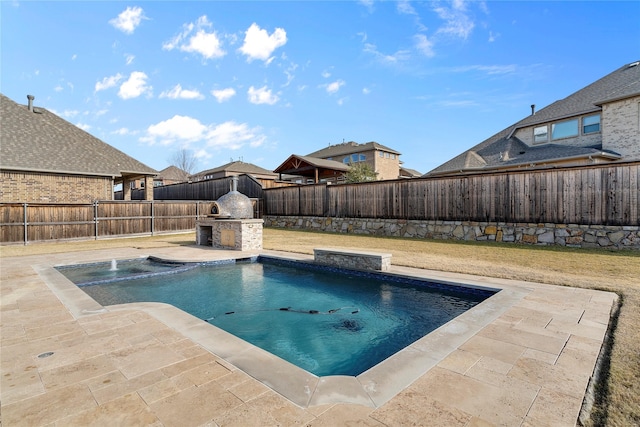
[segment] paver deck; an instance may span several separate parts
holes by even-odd
[[[334,390],[325,390],[324,397],[309,401],[286,397],[229,361],[235,358],[212,353],[216,341],[198,323],[199,319],[188,320],[177,308],[141,304],[123,305],[104,309],[85,299],[77,299],[78,288],[62,286],[50,272],[51,266],[112,260],[114,251],[103,250],[1,259],[0,294],[1,321],[0,386],[2,426],[93,425],[220,426],[275,425],[363,425],[532,426],[536,425],[574,426],[606,332],[616,294],[597,291],[411,269],[393,266],[391,272],[454,282],[462,281],[509,290],[515,297],[499,311],[477,311],[463,322],[446,324],[427,341],[418,341],[410,351],[427,353],[435,341],[442,344],[416,378],[396,378],[393,363],[402,364],[402,357],[387,364],[385,374],[366,383],[366,377],[335,382],[337,388],[358,381],[374,398],[366,404],[342,403]],[[123,260],[145,256],[194,261],[244,257],[249,254],[196,247],[118,250],[116,257]],[[384,381],[405,384],[399,389],[385,389]],[[310,259],[303,255],[277,254],[283,256]],[[319,390],[325,384],[321,379],[316,385]]]

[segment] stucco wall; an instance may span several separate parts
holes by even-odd
[[[0,201],[4,202],[43,203],[90,203],[96,200],[113,200],[113,180],[109,177],[93,177],[23,172],[0,171]]]
[[[635,97],[604,105],[602,116],[603,149],[608,149],[623,155],[626,158],[640,158],[640,96]]]

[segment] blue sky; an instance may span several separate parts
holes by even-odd
[[[425,173],[529,114],[532,103],[539,109],[570,94],[627,63],[640,60],[640,2],[634,1],[456,1],[198,1],[190,2],[152,1],[68,1],[1,1],[1,61],[0,92],[23,105],[27,94],[35,95],[34,105],[48,109],[158,171],[170,165],[176,153],[184,148],[198,157],[194,173],[239,159],[272,170],[293,154],[305,155],[334,143],[375,141],[400,152],[404,166]]]

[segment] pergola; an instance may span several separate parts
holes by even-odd
[[[313,179],[314,183],[318,183],[322,180],[337,180],[340,176],[344,175],[349,168],[349,165],[332,160],[321,159],[307,156],[292,155],[273,172],[278,173],[281,180],[283,174],[302,176]]]

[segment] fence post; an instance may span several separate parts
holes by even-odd
[[[155,200],[152,200],[151,203],[151,234],[153,237],[154,233],[154,206]]]
[[[24,237],[24,245],[27,245],[28,234],[27,231],[27,208],[28,204],[24,202],[23,207],[23,211]]]
[[[98,240],[98,200],[94,200],[94,236],[95,236],[94,240]]]

